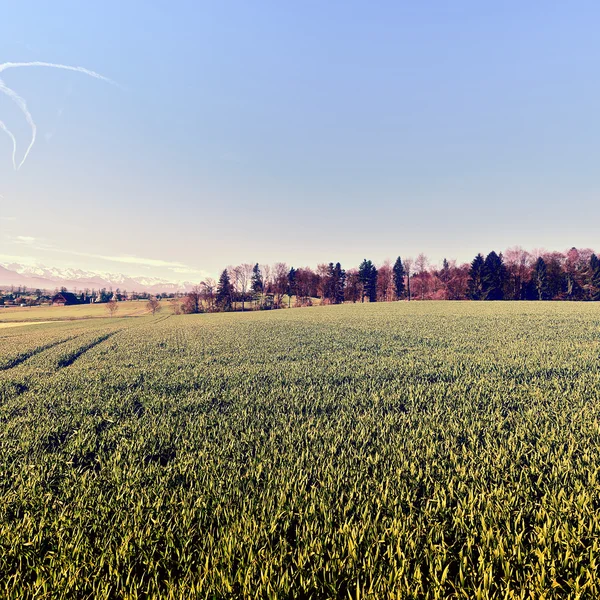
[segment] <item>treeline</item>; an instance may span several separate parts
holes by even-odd
[[[311,305],[315,299],[324,304],[339,304],[345,302],[376,302],[402,300],[600,300],[600,261],[592,250],[572,248],[566,252],[526,251],[518,246],[499,254],[493,251],[486,255],[479,254],[469,263],[459,264],[455,261],[444,259],[441,266],[432,266],[425,255],[421,254],[415,259],[398,257],[394,262],[386,261],[378,266],[366,258],[358,267],[346,269],[338,262],[318,265],[316,269],[288,267],[284,262],[273,265],[245,264],[224,269],[218,281],[208,278],[188,293],[175,310],[187,313],[238,310],[244,310],[249,307],[263,309]]]
[[[485,258],[479,253],[470,264],[467,288],[465,297],[474,300],[557,300],[596,301],[600,300],[600,261],[593,250],[572,248],[565,253],[538,251],[530,253],[518,247],[509,249],[503,254],[490,253]]]
[[[171,292],[154,295],[147,292],[129,292],[116,288],[116,290],[103,288],[98,290],[86,288],[80,291],[76,289],[72,292],[79,304],[98,303],[107,303],[112,300],[119,301],[165,299],[176,299],[184,295],[179,292]],[[4,289],[0,286],[0,306],[36,306],[51,303],[53,297],[60,293],[68,292],[67,287],[56,288],[52,291],[24,287],[11,285]]]

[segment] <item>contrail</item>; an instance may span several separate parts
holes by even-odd
[[[11,89],[5,86],[4,82],[0,78],[0,92],[2,92],[9,97],[19,106],[31,128],[32,132],[32,140],[20,164],[14,169],[17,170],[21,167],[28,155],[30,150],[34,143],[36,138],[37,128],[33,119],[27,108],[26,101]],[[15,162],[14,157],[16,154],[16,141],[12,133],[10,134],[13,139],[13,163]]]
[[[32,135],[30,143],[20,163],[16,167],[16,141],[14,135],[8,130],[4,124],[0,120],[0,128],[7,133],[13,142],[13,166],[17,171],[22,167],[35,143],[37,132],[37,128],[32,116],[27,107],[26,101],[13,90],[5,85],[4,81],[0,78],[0,91],[12,99],[19,108],[25,117],[30,127]],[[89,76],[112,84],[117,85],[114,81],[100,74],[85,68],[59,64],[36,61],[31,62],[8,62],[0,64],[0,73],[7,69],[13,68],[36,67],[45,67],[77,72],[82,73]]]
[[[0,129],[4,131],[11,139],[13,144],[13,148],[12,157],[13,167],[16,171],[17,168],[16,163],[16,141],[15,137],[2,121],[0,121]],[[0,195],[0,199],[4,196]]]

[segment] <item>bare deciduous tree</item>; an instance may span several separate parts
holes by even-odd
[[[272,268],[269,264],[264,264],[260,266],[263,277],[263,293],[270,293],[272,285]]]
[[[416,261],[415,262],[415,267],[418,274],[424,273],[427,269],[429,261],[426,255],[422,253],[420,253],[417,257]]]
[[[346,277],[345,298],[349,301],[356,303],[361,297],[361,285],[360,278],[357,268],[352,268],[354,269],[349,269],[346,273]]]
[[[271,265],[265,264],[261,264],[260,268],[262,275],[263,286],[261,295],[259,301],[261,305],[264,304],[266,295],[273,293],[272,286],[273,288],[273,271]]]
[[[313,291],[315,296],[317,295],[317,285],[316,281],[317,277],[310,268],[306,267],[297,269],[296,276],[296,306],[308,306],[312,304],[311,298],[313,295]]]
[[[328,278],[328,265],[324,263],[317,265],[316,274],[318,278],[317,292],[322,304],[324,303],[326,294],[326,290]]]
[[[241,272],[239,266],[231,266],[231,265],[226,268],[231,286],[232,295],[231,293],[232,310],[235,310],[235,304],[236,298],[239,294],[239,288]]]
[[[388,258],[378,270],[377,291],[378,301],[391,301],[394,295],[393,278],[393,272],[391,262]]]
[[[179,298],[175,298],[169,302],[172,312],[175,315],[180,315],[182,312],[182,307]]]
[[[152,315],[155,315],[160,309],[160,303],[158,299],[153,296],[148,299],[146,306],[148,311],[152,313]]]
[[[217,286],[216,281],[212,278],[208,278],[201,282],[199,290],[200,295],[201,299],[205,302],[207,311],[211,312],[215,310],[215,299]]]
[[[281,304],[283,296],[286,294],[288,285],[288,268],[286,263],[276,263],[274,267],[273,282],[273,288],[275,295],[275,305],[279,308]]]
[[[118,304],[115,298],[113,296],[107,303],[107,310],[112,318],[118,309]]]
[[[240,293],[242,300],[242,310],[244,312],[246,295],[247,295],[251,280],[252,275],[253,265],[245,263],[236,268],[239,270],[237,279],[238,281],[238,292]]]
[[[182,307],[183,312],[187,314],[195,314],[200,312],[201,304],[201,290],[199,286],[195,286],[191,291],[186,294]]]
[[[520,246],[516,246],[506,250],[504,257],[508,277],[507,280],[507,296],[512,299],[519,300],[525,298],[525,285],[530,271],[530,267],[533,265],[532,256]]]
[[[404,259],[403,263],[406,275],[406,282],[407,298],[409,302],[411,299],[411,279],[414,262],[414,258],[408,257]]]

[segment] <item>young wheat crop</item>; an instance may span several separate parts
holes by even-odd
[[[595,304],[445,302],[350,305],[260,313],[143,317],[127,320],[62,323],[0,330],[0,594],[7,597],[224,598],[595,598],[600,596],[600,369],[600,311]]]

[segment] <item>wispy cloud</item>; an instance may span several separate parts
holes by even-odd
[[[6,133],[10,138],[13,144],[13,150],[12,157],[14,170],[19,170],[25,162],[36,141],[37,131],[37,126],[31,114],[28,109],[26,101],[0,79],[0,92],[7,96],[19,107],[31,129],[31,140],[20,163],[17,166],[16,161],[17,143],[15,137],[2,121],[0,121],[0,129]],[[82,73],[91,77],[97,79],[116,85],[114,81],[96,72],[80,67],[37,61],[31,62],[22,62],[18,63],[8,62],[0,64],[0,73],[11,68],[38,67],[44,67],[77,72]]]
[[[37,250],[45,252],[53,250],[53,246],[47,243],[44,238],[27,235],[18,235],[6,234],[4,237],[7,242],[14,245],[28,246],[32,250]]]
[[[203,275],[208,275],[208,273],[180,262],[129,255],[110,255],[80,252],[69,250],[53,248],[53,251],[82,257],[135,266],[154,268],[165,268],[177,273],[183,273]]]
[[[181,268],[188,268],[182,263],[141,257],[125,255],[118,256],[98,255],[86,255],[88,256],[114,262],[136,265],[152,267]]]
[[[194,267],[178,261],[172,261],[124,254],[122,255],[111,255],[83,252],[56,247],[48,243],[42,238],[37,238],[33,236],[18,235],[8,237],[9,241],[16,245],[25,246],[29,249],[43,252],[46,254],[53,253],[57,253],[73,257],[79,257],[98,261],[108,262],[146,269],[164,269],[176,274],[200,277],[206,277],[212,275],[206,271]],[[0,255],[0,259],[8,260],[7,255]],[[31,258],[29,262],[36,260]]]
[[[199,275],[203,277],[209,276],[209,273],[207,271],[190,267],[174,267],[169,269],[175,273],[182,274],[195,275]]]
[[[131,255],[118,255],[114,256],[101,254],[89,253],[63,249],[53,248],[54,251],[78,256],[125,264],[150,267],[175,268],[183,268],[188,267],[182,263],[135,256]]]
[[[18,235],[13,238],[13,241],[18,244],[32,245],[38,241],[38,239],[32,236],[26,236]]]

